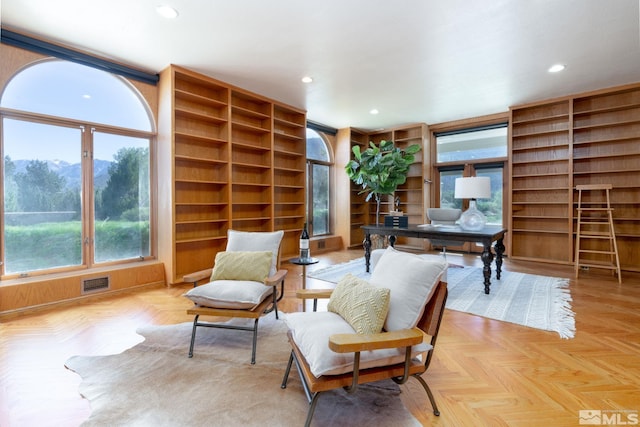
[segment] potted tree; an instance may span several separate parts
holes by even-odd
[[[415,160],[415,155],[421,148],[419,144],[414,144],[403,150],[395,146],[393,141],[382,140],[378,147],[371,141],[367,150],[361,151],[358,145],[352,147],[354,158],[347,163],[345,169],[350,179],[362,188],[359,194],[367,193],[366,199],[367,203],[373,196],[376,202],[376,225],[380,224],[379,219],[381,196],[393,194],[399,185],[405,183],[410,166]]]

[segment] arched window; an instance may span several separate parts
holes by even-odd
[[[7,84],[0,99],[0,110],[3,151],[3,223],[2,277],[90,267],[100,263],[112,263],[151,257],[151,185],[150,156],[154,125],[148,107],[134,87],[121,77],[81,65],[60,60],[44,60],[20,70]]]
[[[312,129],[307,128],[306,139],[308,190],[307,199],[308,212],[310,236],[326,235],[331,233],[331,208],[330,204],[331,198],[331,175],[332,161],[328,145],[319,133]]]

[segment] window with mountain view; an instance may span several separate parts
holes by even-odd
[[[22,70],[7,85],[0,100],[3,152],[3,191],[4,209],[2,213],[2,277],[90,267],[97,264],[144,258],[151,255],[150,236],[151,191],[150,152],[153,135],[151,117],[146,106],[134,88],[123,79],[105,72],[60,60],[50,60],[37,63]]]
[[[467,209],[463,204],[463,200],[454,198],[456,178],[467,176],[485,176],[490,178],[491,186],[491,199],[478,199],[477,208],[486,215],[488,223],[502,225],[503,221],[503,210],[504,162],[507,158],[508,130],[506,122],[492,125],[455,130],[435,134],[436,138],[437,164],[440,201],[440,207],[447,208],[458,208]]]

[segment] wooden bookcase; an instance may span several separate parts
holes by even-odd
[[[621,266],[625,270],[640,271],[640,255],[637,250],[640,239],[640,85],[629,85],[511,109],[510,135],[511,149],[510,175],[511,179],[511,210],[509,229],[511,254],[513,258],[570,264],[574,263],[577,193],[574,189],[577,184],[612,184],[611,198]]]
[[[393,140],[398,148],[406,148],[411,145],[418,144],[423,148],[415,155],[415,160],[410,168],[406,183],[398,187],[395,196],[399,203],[396,208],[402,211],[409,219],[409,224],[422,224],[426,222],[425,220],[424,175],[424,166],[428,161],[428,149],[424,141],[428,141],[427,126],[419,124],[407,127],[394,129]],[[405,238],[400,240],[399,244],[404,245],[421,250],[424,249],[425,239]]]
[[[636,85],[573,98],[573,175],[574,185],[591,184],[612,184],[613,188],[610,193],[614,224],[621,268],[625,270],[640,271],[640,185],[640,86]],[[592,239],[588,244],[594,245],[593,249],[603,249],[595,246],[603,243]],[[575,218],[575,209],[578,195],[574,193],[573,205]],[[593,193],[592,197],[597,198],[599,195]],[[574,233],[576,224],[574,220]]]
[[[389,129],[387,130],[367,134],[367,138],[368,140],[365,149],[369,146],[369,142],[372,142],[378,146],[382,140],[393,140],[393,131]],[[389,195],[380,195],[381,199],[378,222],[383,223],[384,221],[384,216],[393,209],[393,196]],[[373,196],[367,204],[368,215],[367,224],[376,224],[376,216],[377,204],[375,199]],[[399,238],[397,242],[401,242]]]
[[[243,93],[238,93],[234,91],[231,95],[231,207],[231,229],[249,231],[269,231],[273,229],[272,207],[273,189],[271,141],[272,127],[271,102]]]
[[[570,149],[571,134],[570,123],[570,113],[571,105],[569,100],[562,100],[548,104],[528,106],[512,110],[510,123],[511,149],[510,173],[511,179],[511,213],[508,226],[511,243],[511,256],[515,258],[562,263],[571,263],[573,256],[570,203],[572,191]]]
[[[416,143],[421,145],[422,150],[416,154],[416,159],[410,170],[407,182],[400,186],[393,197],[384,197],[381,203],[380,212],[380,222],[384,222],[384,215],[394,208],[393,203],[394,198],[400,201],[397,208],[409,216],[409,224],[420,224],[425,222],[424,177],[424,161],[428,159],[428,151],[425,151],[425,142],[427,138],[427,126],[423,124],[414,124],[376,132],[368,132],[351,128],[340,130],[339,135],[339,145],[344,147],[343,151],[348,153],[345,160],[352,157],[351,147],[358,144],[364,151],[371,141],[378,145],[382,140],[392,140],[400,149]],[[375,224],[376,218],[376,204],[374,198],[365,203],[365,196],[357,194],[362,189],[350,181],[347,181],[350,189],[349,198],[349,225],[347,246],[354,247],[361,246],[364,238],[364,234],[360,227],[369,224]],[[397,242],[398,246],[423,251],[425,242],[421,239],[398,238]]]
[[[282,246],[282,254],[297,254],[299,247],[299,238],[304,226],[305,218],[306,148],[306,118],[304,113],[279,105],[274,105],[273,159],[274,183],[274,230],[285,230]]]
[[[306,150],[305,132],[306,124],[305,112],[177,66],[170,66],[161,73],[158,142],[159,253],[166,270],[168,283],[180,283],[184,274],[211,267],[216,253],[226,248],[226,236],[229,229],[248,231],[285,230],[285,236],[282,247],[282,256],[295,255],[299,236],[305,219],[305,197],[304,193]]]
[[[349,238],[350,240],[347,244],[348,247],[362,247],[364,239],[364,232],[360,227],[370,223],[369,209],[372,205],[375,213],[375,204],[371,205],[365,201],[366,194],[358,194],[363,188],[347,178],[350,191],[349,196]],[[369,141],[367,134],[362,131],[350,129],[349,136],[349,159],[353,158],[352,147],[358,145],[363,152],[368,147]]]

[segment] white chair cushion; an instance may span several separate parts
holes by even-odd
[[[253,309],[259,304],[268,296],[272,294],[273,290],[273,286],[265,286],[262,282],[249,281],[227,280],[217,280],[204,285],[198,286],[190,290],[183,295],[197,304],[201,306],[216,308],[247,309]]]
[[[273,232],[248,232],[232,230],[228,230],[228,237],[226,251],[272,251],[272,262],[269,276],[273,276],[277,270],[277,264],[280,244],[285,232],[281,230]]]
[[[379,260],[382,256],[388,249],[395,250],[392,246],[384,249],[376,249],[370,252],[370,272],[373,272]],[[419,254],[418,257],[428,260],[435,261],[439,261],[446,262],[446,259],[442,255],[438,254]],[[444,279],[445,275],[441,280],[446,281]]]
[[[300,312],[298,313],[289,313],[284,316],[285,321],[292,332],[293,339],[309,365],[313,375],[317,377],[324,375],[336,375],[353,371],[354,353],[335,353],[329,347],[329,337],[334,334],[345,333],[355,333],[354,329],[338,314],[331,312]],[[361,352],[360,367],[363,369],[380,366],[384,366],[404,362],[405,348],[399,349],[385,349]],[[429,344],[422,343],[412,348],[412,356],[416,358],[433,347]]]
[[[370,284],[376,286],[390,289],[390,300],[389,311],[384,326],[384,330],[391,331],[412,328],[416,326],[422,315],[426,304],[433,294],[437,284],[447,268],[447,263],[440,259],[436,260],[425,259],[417,255],[398,251],[389,246],[380,258],[370,278]]]

